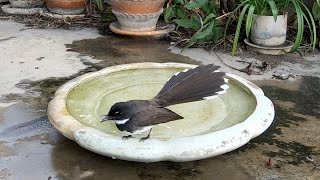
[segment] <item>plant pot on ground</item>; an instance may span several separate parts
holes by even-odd
[[[84,13],[86,6],[86,0],[46,0],[46,4],[49,10],[54,13],[63,15],[67,15],[80,14]]]
[[[159,17],[163,11],[163,6],[165,2],[165,0],[112,0],[110,1],[113,13],[115,14],[120,24],[121,28],[121,29],[129,31],[152,31],[156,29],[156,24],[159,18]]]
[[[267,43],[270,39],[279,39],[283,40],[285,36],[283,30],[278,33],[274,33],[275,36],[271,36],[273,30],[277,29],[280,24],[284,26],[283,24],[287,22],[287,15],[277,16],[282,12],[286,12],[287,8],[292,8],[295,10],[297,19],[297,32],[295,41],[294,46],[291,51],[292,52],[296,51],[299,47],[302,41],[304,32],[305,24],[309,26],[311,44],[313,49],[315,48],[316,40],[316,30],[315,23],[313,17],[311,13],[302,0],[284,0],[280,1],[276,0],[241,0],[241,3],[237,7],[231,14],[233,15],[228,19],[225,31],[226,36],[227,29],[231,21],[232,17],[237,17],[237,25],[233,43],[232,51],[232,55],[236,54],[237,45],[243,20],[244,18],[246,22],[245,27],[246,36],[248,37],[251,35],[251,40],[258,45],[275,46]],[[259,33],[254,28],[257,27],[261,27],[257,29],[262,29],[261,33],[263,36],[268,38],[262,40],[258,38],[256,38]],[[266,18],[263,16],[271,16],[274,22],[269,18],[266,22],[274,24],[272,25],[268,25],[263,23],[259,20]],[[262,28],[266,28],[268,30],[263,30]]]
[[[9,2],[10,2],[12,6],[19,8],[32,8],[43,5],[44,4],[44,0],[9,0]]]
[[[273,16],[254,16],[255,22],[254,20],[253,24],[251,28],[250,37],[251,42],[257,45],[262,46],[277,46],[281,45],[286,42],[287,28],[287,14],[283,15],[278,15],[277,17],[277,21],[274,20]]]

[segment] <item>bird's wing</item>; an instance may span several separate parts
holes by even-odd
[[[154,125],[180,119],[183,119],[183,117],[168,109],[160,107],[151,107],[153,108],[148,108],[141,111],[134,115],[130,118],[131,121],[138,126],[147,126]]]

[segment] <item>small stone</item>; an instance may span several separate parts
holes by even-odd
[[[36,60],[40,61],[46,57],[38,57],[40,58],[36,58]]]
[[[39,143],[44,145],[49,143],[48,142],[48,141],[44,140]]]

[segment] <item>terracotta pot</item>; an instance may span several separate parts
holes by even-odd
[[[285,15],[281,15],[277,16],[277,20],[275,23],[273,16],[254,16],[255,21],[252,26],[251,28],[250,39],[254,44],[261,46],[277,46],[281,45],[286,41],[287,25],[287,14]]]
[[[30,8],[40,6],[44,4],[44,0],[9,0],[12,6],[19,8]]]
[[[86,0],[46,0],[46,4],[49,10],[54,13],[58,14],[67,15],[77,14],[81,14],[85,11],[86,5]]]
[[[158,19],[163,10],[163,6],[165,2],[165,0],[111,0],[111,4],[113,13],[116,15],[119,22],[121,26],[121,29],[131,31],[151,31],[155,30]]]

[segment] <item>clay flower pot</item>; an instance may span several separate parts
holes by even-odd
[[[111,0],[111,5],[113,13],[115,14],[121,26],[121,29],[129,31],[154,31],[156,28],[156,24],[157,22],[159,17],[163,11],[163,6],[165,2],[165,0]]]
[[[44,0],[9,0],[12,6],[19,8],[31,8],[43,5],[44,4]]]
[[[85,11],[86,5],[86,0],[46,0],[46,4],[49,10],[54,13],[58,14],[67,15],[77,14],[81,14]]]

